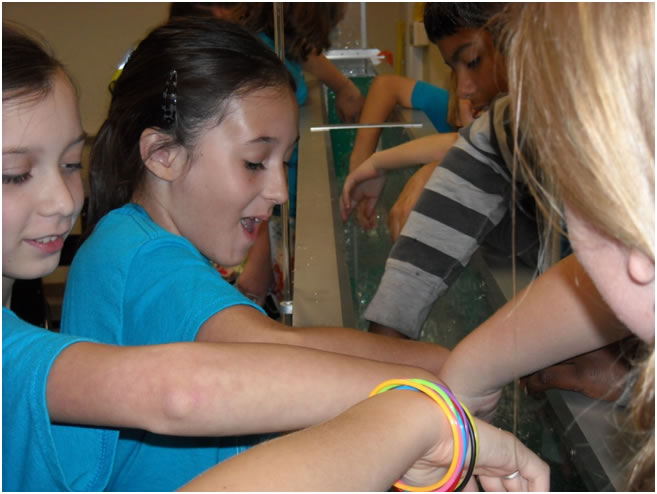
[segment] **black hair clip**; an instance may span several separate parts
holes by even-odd
[[[162,108],[164,121],[169,124],[173,123],[176,119],[177,88],[177,72],[175,69],[170,71],[163,94],[163,103]]]

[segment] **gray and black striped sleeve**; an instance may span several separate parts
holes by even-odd
[[[385,271],[376,293],[365,313],[365,319],[396,329],[412,338],[418,338],[423,324],[433,304],[457,278],[487,235],[508,212],[511,201],[511,176],[504,158],[510,159],[508,116],[508,97],[501,97],[492,105],[488,113],[483,115],[462,131],[460,137],[431,176],[406,223],[386,262]]]

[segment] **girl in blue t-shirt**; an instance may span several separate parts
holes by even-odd
[[[431,376],[424,371],[283,345],[184,344],[132,347],[97,344],[83,338],[58,334],[27,324],[8,309],[15,280],[46,276],[58,265],[62,247],[82,207],[83,197],[80,163],[84,140],[75,91],[61,64],[16,28],[3,25],[3,223],[3,380],[2,491],[109,490],[173,489],[206,469],[181,457],[186,473],[154,456],[142,471],[117,453],[124,434],[139,428],[177,436],[214,435],[292,430],[328,419],[361,400],[379,381],[395,376]],[[264,444],[234,461],[209,470],[192,488],[242,490],[385,490],[417,459],[423,460],[408,473],[436,480],[450,460],[432,453],[449,447],[452,437],[443,414],[419,393],[393,391],[364,402],[324,425]],[[521,468],[524,476],[547,486],[547,468],[533,455],[522,448],[531,465],[523,468],[516,461],[480,460],[480,467],[500,465],[502,475]],[[412,424],[399,422],[396,411],[402,406],[416,414]],[[493,431],[509,453],[518,445],[510,435]],[[372,460],[378,469],[362,467]],[[376,427],[363,427],[376,417]],[[273,465],[276,471],[259,475]],[[420,437],[426,444],[417,448]]]
[[[90,181],[91,194],[87,222],[91,233],[76,255],[69,274],[63,310],[63,331],[98,337],[107,342],[137,344],[182,341],[266,342],[292,344],[397,363],[416,364],[436,373],[448,350],[433,344],[394,341],[347,328],[291,328],[266,317],[260,309],[220,277],[210,262],[229,266],[241,263],[265,221],[269,219],[274,207],[287,199],[284,169],[298,138],[298,113],[291,76],[274,53],[240,27],[217,19],[180,18],[152,31],[134,51],[114,85],[108,116],[97,134],[91,154]],[[91,293],[90,285],[103,295],[102,299]]]
[[[340,71],[323,53],[330,47],[330,33],[345,16],[346,4],[339,2],[320,3],[316,2],[288,2],[281,5],[284,23],[285,65],[295,81],[296,87],[295,96],[300,107],[307,102],[308,92],[304,72],[311,74],[335,93],[336,112],[343,122],[357,122],[364,104],[365,98],[354,82]],[[283,268],[285,264],[282,233],[279,218],[260,228],[260,233],[244,262],[236,267],[220,266],[219,270],[226,279],[235,280],[235,285],[253,301],[275,313],[277,308],[275,303],[265,303],[280,299],[283,294]],[[211,17],[238,23],[259,37],[271,50],[275,49],[274,37],[275,29],[274,8],[272,2],[226,3],[188,2],[173,2],[170,8],[170,19],[182,17]],[[288,163],[290,263],[293,265],[298,165],[298,145]]]

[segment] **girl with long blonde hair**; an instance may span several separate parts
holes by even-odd
[[[654,211],[655,103],[654,4],[600,3],[536,3],[512,6],[509,22],[508,52],[509,84],[518,136],[526,136],[524,143],[533,151],[531,160],[521,159],[521,171],[530,184],[545,213],[555,220],[564,216],[576,255],[606,302],[620,320],[645,343],[645,356],[636,366],[636,382],[629,412],[639,447],[628,478],[630,489],[654,491]]]

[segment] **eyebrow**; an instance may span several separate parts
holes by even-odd
[[[247,141],[247,144],[264,142],[267,143],[273,142],[278,140],[277,138],[269,136],[262,136],[251,140]],[[297,135],[296,140],[295,138],[294,144],[298,143],[300,139],[300,135]]]
[[[462,52],[469,47],[473,45],[473,42],[468,42],[459,46],[450,56],[450,61],[458,61]]]
[[[14,147],[16,148],[3,149],[2,152],[3,155],[14,154],[26,154],[37,151],[38,152],[42,151],[42,148],[38,147],[37,148],[21,147]],[[79,136],[72,141],[64,148],[64,152],[65,152],[72,147],[80,143],[85,141],[87,138],[87,134],[83,131]]]

